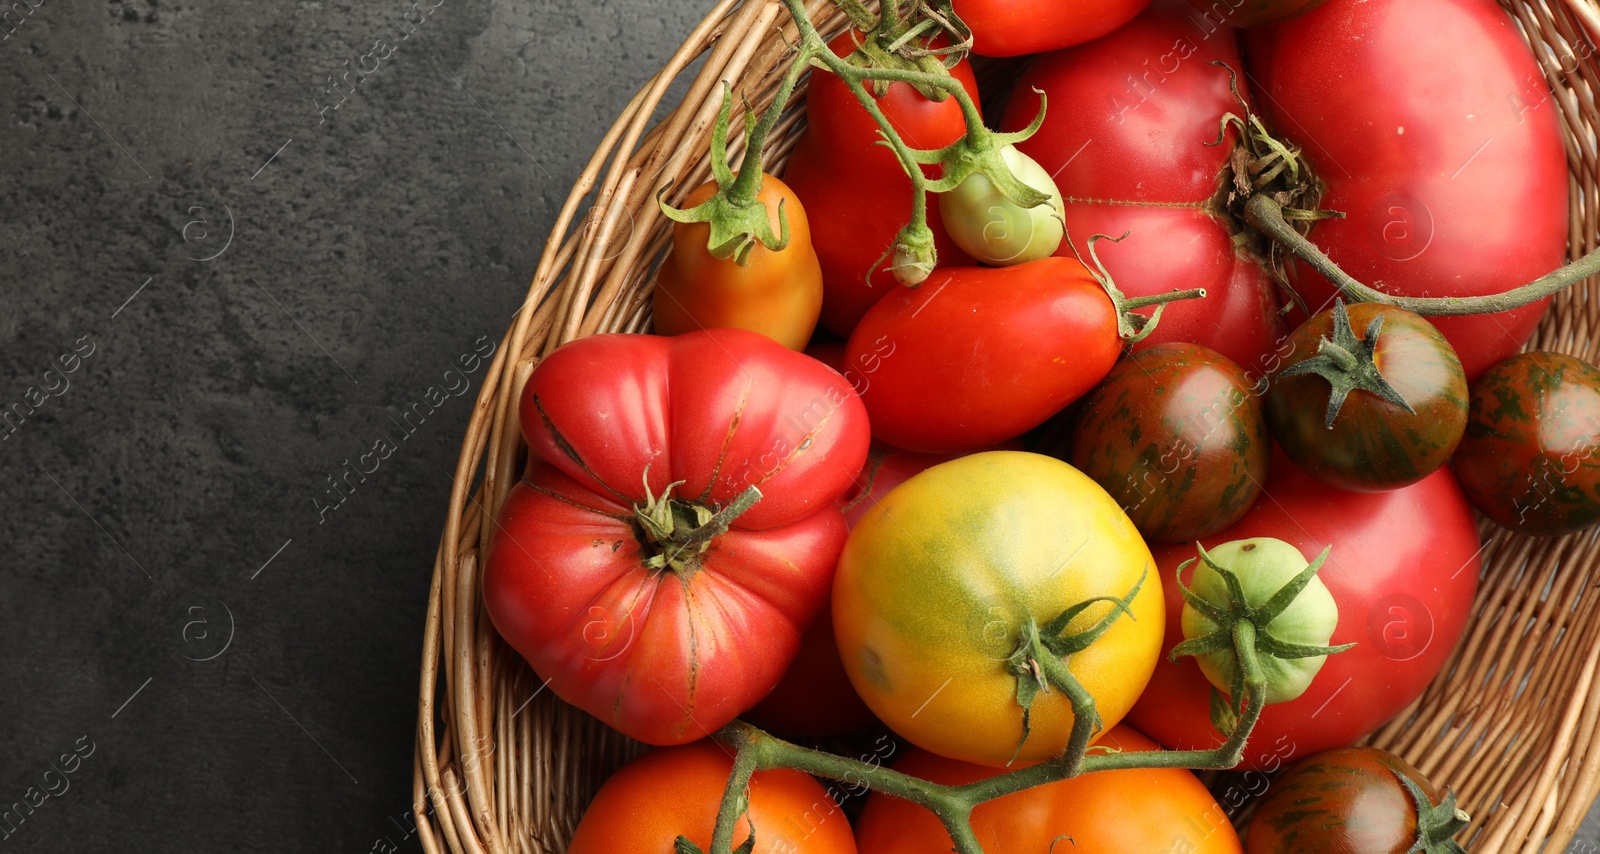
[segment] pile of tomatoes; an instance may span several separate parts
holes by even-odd
[[[571,847],[580,853],[706,849],[733,758],[712,736],[738,717],[795,742],[845,745],[866,762],[939,784],[963,785],[1063,754],[1081,710],[1047,673],[1056,667],[1093,700],[1096,751],[1211,750],[1225,741],[1243,679],[1230,649],[1188,656],[1234,605],[1261,616],[1267,690],[1241,766],[1270,778],[1244,844],[1229,819],[1249,796],[1208,791],[1187,769],[1118,770],[1061,780],[977,806],[971,828],[987,852],[1047,852],[1065,838],[1080,852],[1448,852],[1466,816],[1402,759],[1354,744],[1405,709],[1433,681],[1468,624],[1483,551],[1473,507],[1513,532],[1555,537],[1600,522],[1600,370],[1566,355],[1522,352],[1546,305],[1434,320],[1386,303],[1346,303],[1325,277],[1248,227],[1236,203],[1266,185],[1314,222],[1307,236],[1344,271],[1394,296],[1481,297],[1548,273],[1566,258],[1567,164],[1554,104],[1533,55],[1495,0],[960,0],[913,5],[944,25],[959,17],[979,57],[1031,56],[1003,104],[987,104],[1007,177],[977,172],[914,211],[913,177],[860,99],[871,96],[896,141],[925,152],[972,141],[979,93],[971,62],[943,52],[964,30],[861,49],[883,34],[852,29],[827,47],[854,63],[920,44],[907,68],[936,55],[965,100],[902,81],[866,89],[819,68],[811,72],[803,133],[783,175],[744,181],[741,202],[728,169],[686,199],[692,213],[743,205],[746,231],[681,214],[653,296],[657,335],[598,335],[561,346],[533,369],[519,402],[529,464],[500,511],[482,585],[492,623],[558,696],[655,749],[619,771],[594,799]],[[820,783],[794,770],[755,774],[734,836],[762,852],[948,852],[946,826],[911,802],[873,793],[852,821],[842,805],[867,782]],[[930,265],[899,240],[919,216],[931,234]],[[1012,177],[1048,200],[1022,208],[1003,189]],[[1204,297],[1154,304],[1184,289]]]

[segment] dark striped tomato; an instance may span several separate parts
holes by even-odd
[[[1367,302],[1348,306],[1348,324],[1339,321],[1340,305],[1317,314],[1293,332],[1285,344],[1289,354],[1272,376],[1266,402],[1267,420],[1278,443],[1301,468],[1325,483],[1352,491],[1376,492],[1396,489],[1419,481],[1445,464],[1458,444],[1466,424],[1468,391],[1461,363],[1443,334],[1424,318],[1402,309]],[[1374,383],[1387,386],[1412,410],[1388,400],[1375,391]],[[1319,365],[1317,373],[1295,373],[1312,364]],[[1375,367],[1378,379],[1360,376]],[[1341,389],[1349,393],[1340,402]]]
[[[1536,351],[1511,357],[1487,371],[1472,387],[1469,421],[1453,463],[1465,492],[1475,506],[1503,527],[1522,533],[1547,537],[1577,531],[1600,520],[1600,435],[1600,369],[1571,356]]]
[[[1082,403],[1065,458],[1111,493],[1147,539],[1183,543],[1218,532],[1239,519],[1256,499],[1266,478],[1270,451],[1259,394],[1238,365],[1209,348],[1193,344],[1168,342],[1140,351],[1120,361]]]
[[[1406,854],[1413,851],[1459,851],[1445,843],[1417,849],[1419,809],[1430,810],[1439,799],[1434,786],[1413,766],[1396,755],[1369,746],[1326,751],[1308,759],[1271,784],[1271,793],[1250,823],[1245,849],[1248,854]],[[1397,775],[1405,775],[1427,799],[1427,805],[1419,805]],[[1447,827],[1453,809],[1438,818]],[[1434,817],[1423,817],[1424,825],[1430,825]]]

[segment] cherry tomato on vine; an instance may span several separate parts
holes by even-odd
[[[1291,143],[1298,144],[1326,187],[1320,206],[1346,216],[1317,222],[1309,236],[1341,268],[1359,281],[1396,295],[1447,297],[1501,292],[1551,272],[1565,262],[1568,233],[1568,165],[1556,107],[1540,67],[1511,17],[1494,0],[1333,0],[1306,15],[1246,34],[1249,64],[1267,120]],[[1518,309],[1487,315],[1433,319],[1458,353],[1469,381],[1522,347],[1543,315],[1547,300]],[[1331,284],[1298,261],[1288,267],[1293,284],[1314,312],[1326,307],[1335,294]]]
[[[1466,433],[1452,463],[1470,501],[1499,525],[1522,534],[1554,536],[1580,531],[1600,520],[1600,370],[1576,358],[1546,351],[1515,355],[1485,372],[1473,385]]]
[[[1186,542],[1213,534],[1238,520],[1253,504],[1265,480],[1271,451],[1257,388],[1237,365],[1210,349],[1195,344],[1169,343],[1138,351],[1118,362],[1104,380],[1079,404],[1065,458],[1111,493],[1148,540]]]
[[[1305,693],[1292,701],[1266,706],[1246,748],[1243,767],[1262,770],[1285,760],[1348,745],[1369,734],[1420,696],[1445,662],[1465,628],[1477,588],[1481,547],[1473,514],[1450,472],[1444,468],[1408,487],[1381,493],[1350,493],[1322,484],[1277,452],[1262,497],[1237,524],[1203,541],[1206,546],[1263,536],[1285,541],[1310,558],[1331,545],[1331,552],[1318,574],[1338,607],[1338,622],[1330,644],[1356,643],[1352,649],[1329,656]],[[1210,724],[1210,683],[1192,658],[1173,663],[1164,657],[1127,721],[1171,749],[1210,749],[1224,740]],[[1173,578],[1179,564],[1195,556],[1194,545],[1157,545],[1153,550],[1164,583]],[[1184,639],[1179,622],[1183,603],[1176,584],[1167,583],[1168,615],[1164,653]]]
[[[681,746],[654,749],[621,767],[606,781],[586,809],[569,846],[567,854],[671,854],[680,834],[704,852],[709,851],[718,809],[734,763],[727,749],[709,740]],[[824,788],[814,778],[794,770],[776,769],[754,773],[749,788],[748,812],[736,824],[732,843],[736,849],[754,832],[753,854],[855,854],[856,848],[847,819]]]
[[[972,813],[972,827],[985,852],[996,854],[1055,851],[1088,854],[1161,854],[1180,851],[1192,854],[1241,854],[1240,842],[1223,809],[1191,771],[1182,769],[1165,769],[1101,771],[1029,789],[978,805]],[[907,801],[876,793],[870,796],[856,827],[857,849],[882,854],[936,854],[952,850],[951,838],[933,814]],[[893,765],[894,770],[944,785],[961,785],[993,777],[998,771],[914,749]],[[1099,744],[1128,753],[1158,750],[1156,743],[1125,725],[1112,728]]]
[[[756,703],[774,686],[796,653],[802,629],[821,611],[847,530],[836,501],[860,470],[869,444],[865,412],[855,394],[836,371],[751,331],[719,328],[671,338],[642,335],[598,335],[571,341],[540,361],[527,381],[520,404],[521,425],[530,450],[528,468],[501,508],[485,566],[482,595],[494,626],[558,695],[637,740],[660,744],[683,743],[715,730]]]
[[[1460,441],[1467,421],[1467,385],[1460,361],[1439,330],[1422,317],[1402,309],[1367,302],[1346,307],[1338,301],[1333,308],[1319,313],[1296,329],[1288,339],[1290,354],[1270,377],[1265,410],[1275,438],[1300,468],[1332,486],[1355,491],[1384,491],[1417,482],[1445,464]]]
[[[1151,0],[954,0],[953,9],[973,34],[973,52],[984,56],[1009,57],[1060,49],[1097,39],[1124,25],[1148,5]]]
[[[1160,582],[1136,529],[1106,492],[1064,462],[1037,454],[999,451],[968,456],[930,468],[902,483],[869,509],[854,529],[841,556],[833,590],[835,632],[844,664],[857,691],[883,722],[909,741],[945,756],[992,766],[1056,757],[1066,748],[1074,714],[1062,691],[1038,692],[1026,717],[1019,701],[1019,667],[1035,660],[1024,642],[1068,609],[1096,596],[1125,599],[1133,620],[1121,613],[1089,646],[1071,655],[1066,667],[1094,699],[1104,726],[1113,727],[1137,698],[1157,657],[1163,618]],[[1063,630],[1068,636],[1084,632],[1113,613],[1114,604],[1099,601],[1077,615]]]
[[[813,75],[806,94],[807,127],[796,144],[782,177],[806,207],[823,277],[822,325],[839,335],[848,337],[863,314],[881,297],[901,287],[892,274],[885,253],[912,216],[912,185],[892,151],[881,144],[878,125],[839,78],[826,73]],[[954,142],[967,132],[957,99],[930,100],[907,83],[891,83],[876,103],[908,146],[933,150]],[[949,238],[931,198],[926,219],[934,234],[940,267],[972,262]],[[829,43],[839,56],[849,55],[867,34],[850,30]],[[978,89],[969,64],[965,59],[949,71],[977,101]]]
[[[776,252],[755,244],[743,266],[732,259],[715,258],[706,250],[711,228],[705,223],[674,223],[671,250],[658,272],[653,297],[653,317],[656,331],[666,336],[719,327],[743,328],[766,335],[793,350],[803,350],[815,327],[823,299],[822,275],[804,207],[789,186],[769,175],[763,175],[756,200],[767,208],[773,233],[780,233],[779,206],[790,230],[788,244]],[[712,180],[692,191],[682,205],[687,208],[700,204],[716,193],[719,186]]]
[[[1269,370],[1274,346],[1285,331],[1278,309],[1283,301],[1261,264],[1235,246],[1234,235],[1240,228],[1224,216],[1222,190],[1236,133],[1229,129],[1224,145],[1216,145],[1223,116],[1241,109],[1229,87],[1229,72],[1212,61],[1241,67],[1234,31],[1200,18],[1180,0],[1158,0],[1127,25],[1093,42],[1036,58],[1019,81],[1001,122],[1005,130],[1023,129],[1035,116],[1040,104],[1035,87],[1048,95],[1048,110],[1040,132],[1017,146],[1053,175],[1065,200],[1066,228],[1072,245],[1064,242],[1056,255],[1087,254],[1091,235],[1127,236],[1120,243],[1098,242],[1097,252],[1114,282],[1132,298],[1191,288],[1205,288],[1206,298],[1167,305],[1157,329],[1135,349],[1167,342],[1194,342],[1220,352],[1255,377]]]
[[[1440,804],[1436,788],[1412,764],[1389,752],[1368,746],[1328,751],[1306,759],[1272,782],[1270,792],[1250,822],[1245,847],[1247,854],[1435,854],[1464,854],[1464,849],[1450,838],[1467,823],[1467,816],[1454,808],[1453,797]]]
[[[847,346],[847,365],[861,380],[856,384],[869,411],[874,437],[889,445],[923,453],[974,451],[1023,434],[1087,392],[1109,372],[1121,350],[1115,311],[1103,288],[1080,262],[1053,257],[1013,267],[940,269],[918,288],[899,288],[875,305],[861,321]]]

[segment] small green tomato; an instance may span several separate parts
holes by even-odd
[[[1196,564],[1190,586],[1191,593],[1228,617],[1221,623],[1186,602],[1181,614],[1181,626],[1187,641],[1225,632],[1231,635],[1238,622],[1254,623],[1259,662],[1266,681],[1265,704],[1293,701],[1305,692],[1325,662],[1327,655],[1303,653],[1341,651],[1327,646],[1338,622],[1338,607],[1323,581],[1312,573],[1301,592],[1279,610],[1266,607],[1281,590],[1307,572],[1311,565],[1293,545],[1273,538],[1254,538],[1228,542],[1212,549]],[[1238,672],[1238,658],[1230,644],[1195,656],[1205,677],[1224,694],[1232,692]],[[1237,577],[1246,603],[1236,603],[1224,576],[1214,568],[1221,567]]]
[[[954,189],[938,194],[939,210],[944,225],[954,242],[977,261],[994,266],[1008,266],[1026,263],[1052,255],[1061,244],[1065,232],[1062,196],[1051,175],[1034,159],[1007,143],[1000,151],[1001,158],[1013,176],[1028,186],[1049,196],[1049,202],[1030,208],[1023,208],[1007,199],[988,176],[976,171]]]

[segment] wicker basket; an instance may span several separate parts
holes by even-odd
[[[555,698],[493,630],[482,607],[478,575],[495,513],[519,475],[524,453],[513,405],[535,361],[566,341],[598,332],[646,330],[652,274],[670,233],[653,195],[670,178],[672,202],[709,177],[706,152],[724,78],[760,110],[770,103],[796,35],[779,0],[721,0],[659,73],[627,105],[577,180],[547,241],[523,309],[505,336],[477,400],[459,462],[432,585],[423,651],[414,779],[414,807],[420,839],[428,852],[563,852],[584,806],[609,772],[641,747]],[[1555,852],[1565,848],[1600,789],[1600,685],[1600,546],[1592,532],[1549,541],[1513,536],[1486,526],[1485,575],[1467,637],[1420,701],[1370,740],[1407,757],[1432,778],[1455,787],[1474,819],[1469,847],[1480,854]],[[1596,94],[1600,89],[1600,7],[1595,0],[1501,0],[1529,38],[1556,94],[1572,173],[1570,254],[1575,258],[1595,247],[1600,189]],[[1559,297],[1531,346],[1568,352],[1594,363],[1600,354],[1600,293],[1593,279]],[[792,108],[771,137],[768,170],[779,171],[800,128],[804,110]],[[672,83],[702,56],[681,102],[654,125],[650,122]],[[847,24],[828,0],[809,0],[812,19],[825,34]]]

